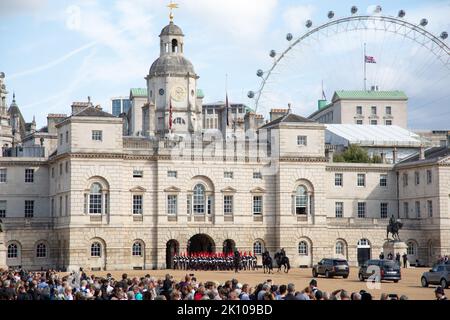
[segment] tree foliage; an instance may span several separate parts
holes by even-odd
[[[372,157],[370,157],[367,151],[359,146],[355,145],[350,145],[344,152],[334,155],[333,160],[334,162],[355,163],[382,163],[382,159],[379,155],[375,155]]]

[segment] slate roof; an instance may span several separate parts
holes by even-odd
[[[178,36],[184,36],[184,35],[181,28],[174,24],[172,20],[168,25],[163,28],[161,32],[160,37],[163,36],[173,35]]]
[[[315,121],[308,119],[305,118],[301,116],[290,113],[268,123],[261,127],[261,128],[265,128],[273,126],[282,123],[315,123]]]
[[[336,91],[333,97],[333,102],[340,100],[408,100],[408,98],[404,92],[400,91],[360,91],[356,90],[350,91],[340,90],[342,91]]]
[[[109,113],[103,111],[94,107],[87,107],[81,111],[73,115],[73,116],[80,117],[101,117],[112,118],[116,118],[115,116]]]
[[[425,151],[425,160],[439,160],[448,156],[450,156],[450,147],[449,147],[443,146],[445,147],[433,147],[426,150]],[[400,162],[400,164],[408,163],[413,162],[419,161],[419,153],[416,154]]]

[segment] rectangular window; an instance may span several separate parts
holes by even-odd
[[[392,114],[392,110],[391,106],[386,106],[386,115],[391,115]]]
[[[385,125],[388,126],[392,126],[392,120],[385,120]]]
[[[233,196],[231,195],[225,195],[224,198],[224,215],[232,215],[233,213]]]
[[[33,183],[34,181],[34,169],[25,169],[25,183]]]
[[[25,209],[24,207],[25,218],[33,218],[34,214],[34,200],[25,200]]]
[[[66,143],[70,142],[69,141],[69,133],[67,130],[65,135],[66,139]]]
[[[191,215],[192,213],[192,197],[193,196],[189,195],[188,194],[186,203],[187,207],[187,215]]]
[[[365,218],[366,216],[366,203],[364,202],[358,202],[357,207],[357,212],[358,218]]]
[[[381,174],[380,177],[380,186],[383,187],[387,187],[387,180],[388,176],[385,174]]]
[[[93,130],[92,133],[92,140],[95,141],[102,141],[102,131],[100,130]]]
[[[376,115],[377,113],[377,107],[376,106],[372,106],[371,109],[371,113],[372,115]]]
[[[297,136],[297,145],[300,146],[307,146],[307,136]]]
[[[63,165],[61,162],[59,165],[59,175],[62,176],[63,174]]]
[[[102,198],[103,198],[101,193],[91,193],[93,194],[89,194],[89,213],[92,214],[102,214]]]
[[[372,125],[378,125],[378,121],[376,120],[371,120],[370,123]]]
[[[431,170],[427,170],[427,184],[431,184],[432,182],[432,172]]]
[[[63,216],[62,210],[63,206],[63,199],[61,195],[59,198],[59,216],[63,217],[61,216]]]
[[[343,186],[343,174],[341,173],[336,173],[335,176],[335,186]]]
[[[419,172],[415,172],[415,184],[418,185],[420,184],[420,176]]]
[[[417,201],[415,203],[416,217],[419,218],[421,217],[421,210],[420,203],[421,202]]]
[[[133,178],[143,178],[143,171],[141,170],[135,170],[137,169],[133,170]]]
[[[67,194],[65,197],[65,213],[64,211],[65,216],[68,216],[69,214],[69,198]]]
[[[55,169],[53,166],[51,169],[51,175],[53,179],[55,176]]]
[[[0,168],[0,183],[6,183],[7,181],[7,169],[5,168]]]
[[[0,200],[0,218],[4,218],[6,217],[7,205],[7,201],[5,200]]]
[[[51,200],[51,216],[54,217],[55,211],[55,202],[53,197]]]
[[[224,172],[224,178],[231,179],[233,179],[233,172],[231,172],[227,171],[229,172]]]
[[[359,125],[363,125],[363,120],[356,120],[356,124]]]
[[[380,215],[382,219],[386,219],[388,216],[388,203],[381,203],[380,206]]]
[[[404,187],[408,186],[408,175],[409,174],[405,173],[403,175],[403,185]]]
[[[61,132],[59,139],[60,145],[63,145],[63,135]]]
[[[207,214],[210,215],[212,214],[213,206],[213,198],[212,196],[208,196],[207,199]]]
[[[262,179],[262,173],[260,172],[253,172],[253,179]]]
[[[65,172],[68,173],[69,171],[69,162],[66,162],[65,165]]]
[[[433,217],[433,202],[430,200],[428,200],[427,203],[428,216],[431,217]]]
[[[358,174],[357,177],[357,186],[360,187],[365,187],[366,183],[365,181],[366,179],[366,175],[364,174]]]
[[[168,171],[167,176],[170,178],[177,178],[177,171]]]
[[[358,106],[357,105],[356,110],[357,115],[362,115],[362,106]]]
[[[338,218],[342,218],[343,216],[343,202],[336,202],[335,205],[335,217]]]
[[[405,218],[409,218],[409,204],[408,202],[404,202],[403,206],[404,210],[404,216]]]
[[[136,215],[141,215],[143,212],[142,208],[143,206],[143,196],[141,195],[133,195],[133,214]]]
[[[170,215],[177,215],[177,195],[168,195],[167,198],[167,214]]]
[[[262,196],[253,196],[253,214],[256,215],[261,215],[262,213],[262,200],[263,200]]]

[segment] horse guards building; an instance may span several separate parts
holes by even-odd
[[[320,109],[308,118],[293,114],[290,109],[272,109],[270,122],[242,104],[225,103],[203,104],[204,94],[197,86],[198,77],[193,66],[184,56],[184,33],[172,21],[160,33],[160,56],[150,67],[146,89],[130,89],[130,111],[115,117],[90,101],[73,103],[70,115],[49,114],[47,126],[37,130],[35,121],[26,124],[14,97],[8,108],[5,74],[0,74],[0,142],[2,149],[0,160],[0,267],[22,267],[33,271],[43,268],[104,270],[151,269],[171,267],[173,253],[238,251],[260,253],[266,249],[272,254],[284,247],[293,267],[310,266],[325,257],[342,257],[355,265],[380,254],[386,241],[388,220],[393,215],[404,224],[399,236],[407,245],[410,264],[430,265],[438,256],[450,253],[450,154],[448,146],[433,147],[424,139],[407,130],[407,97],[400,91],[337,91],[329,105],[320,104]],[[332,154],[352,143],[358,144],[382,159],[381,163],[335,163]],[[378,129],[372,138],[348,138]]]

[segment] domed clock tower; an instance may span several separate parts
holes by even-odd
[[[197,81],[198,77],[191,62],[184,57],[184,35],[181,29],[173,23],[173,17],[172,14],[170,24],[162,29],[160,36],[160,56],[152,65],[146,78],[150,105],[154,106],[155,110],[154,116],[155,126],[154,125],[156,135],[162,137],[166,136],[170,131],[170,110],[172,110],[172,133],[181,135],[186,134],[190,134],[202,130],[202,113],[201,106],[196,104],[197,96]]]

